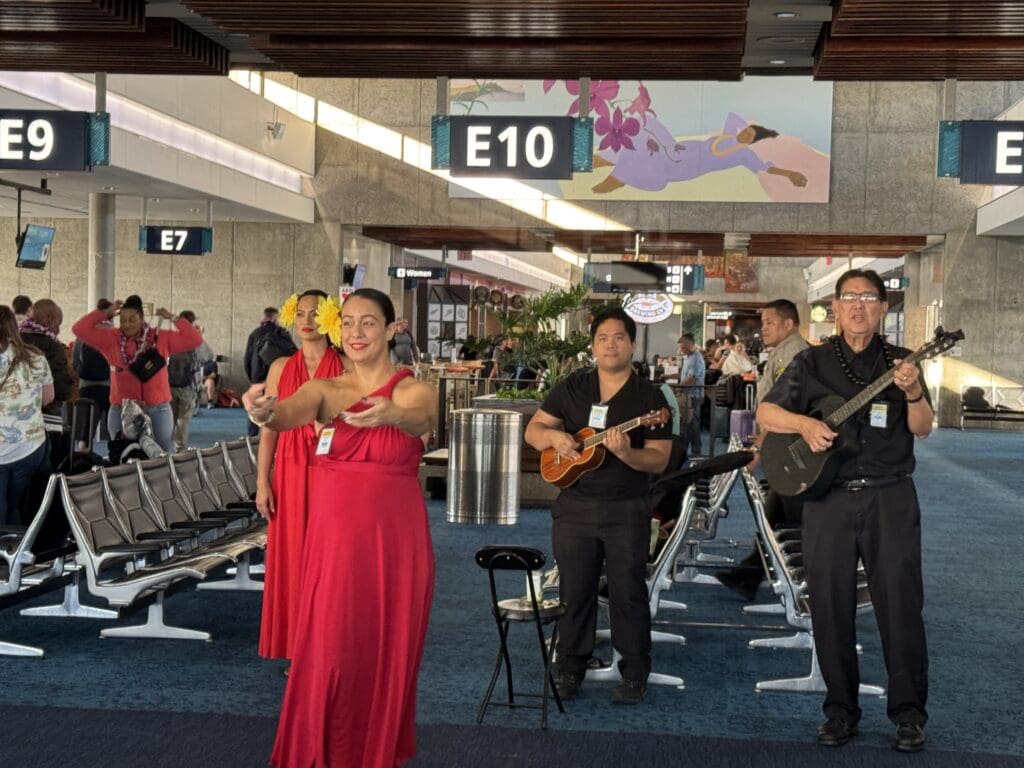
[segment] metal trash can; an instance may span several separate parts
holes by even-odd
[[[520,493],[520,471],[522,436],[522,414],[513,411],[489,409],[461,409],[451,412],[449,449],[447,501],[447,522],[466,524],[516,524],[518,516]]]

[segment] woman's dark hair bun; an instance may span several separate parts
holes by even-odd
[[[133,294],[126,297],[123,306],[124,308],[133,309],[142,312],[143,310],[143,304],[140,296]]]

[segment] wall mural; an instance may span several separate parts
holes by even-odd
[[[831,140],[832,84],[801,77],[749,78],[737,83],[592,80],[589,115],[594,118],[594,170],[565,181],[524,181],[533,188],[559,198],[577,200],[609,199],[778,203],[828,202]],[[450,114],[541,115],[579,114],[579,81],[452,80],[450,84]],[[451,196],[476,196],[466,189],[451,185]]]

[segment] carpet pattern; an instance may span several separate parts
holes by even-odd
[[[688,603],[688,611],[664,611],[657,617],[688,638],[685,646],[655,643],[653,670],[685,677],[685,689],[651,686],[641,707],[621,707],[610,704],[611,684],[589,684],[563,715],[553,710],[547,735],[536,730],[539,712],[491,708],[482,727],[472,725],[496,650],[496,633],[487,608],[486,574],[473,563],[474,550],[487,543],[526,544],[550,552],[550,517],[545,510],[524,510],[517,526],[454,526],[444,522],[444,502],[428,503],[438,564],[435,601],[420,682],[418,712],[421,746],[413,766],[646,764],[673,765],[683,759],[705,765],[916,765],[983,766],[1024,765],[1024,736],[1017,725],[1022,703],[1024,612],[1016,569],[1022,540],[1017,516],[1024,491],[1024,435],[1015,432],[941,430],[918,445],[917,484],[922,505],[927,627],[932,661],[927,752],[908,758],[887,749],[892,727],[885,718],[884,699],[866,698],[860,738],[842,750],[823,750],[812,743],[822,700],[818,694],[754,693],[756,680],[806,675],[810,662],[807,650],[747,650],[749,638],[783,634],[751,625],[781,625],[779,617],[746,617],[739,597],[719,586],[678,584],[665,597]],[[263,765],[269,750],[284,684],[279,663],[256,658],[260,595],[185,591],[167,600],[168,622],[212,631],[213,643],[98,639],[104,621],[20,617],[15,610],[0,611],[0,639],[44,646],[44,659],[0,658],[0,708],[8,728],[2,764],[67,765],[71,753],[74,765]],[[514,662],[521,691],[540,689],[539,656],[530,627],[513,627]],[[728,546],[729,539],[750,541],[753,521],[738,487],[714,551],[742,556],[747,550]],[[212,410],[193,421],[193,443],[237,435],[243,427],[238,411]],[[870,618],[862,622],[862,680],[885,684],[878,634]],[[509,596],[523,593],[522,579],[513,579],[501,590]],[[718,623],[745,625],[726,629],[709,626]]]

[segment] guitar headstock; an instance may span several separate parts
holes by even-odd
[[[653,411],[640,418],[640,425],[646,427],[663,425],[669,423],[671,416],[668,408],[663,408]]]
[[[935,331],[934,338],[919,349],[915,355],[915,359],[927,359],[942,355],[954,347],[957,343],[965,338],[963,331],[959,329],[951,332],[943,330],[942,326],[938,326]]]

